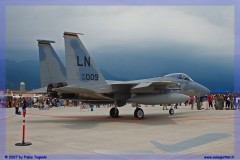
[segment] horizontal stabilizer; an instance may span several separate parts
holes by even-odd
[[[47,94],[47,87],[42,87],[44,88],[41,88],[28,92],[28,94]]]

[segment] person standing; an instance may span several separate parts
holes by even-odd
[[[44,108],[43,105],[44,107],[44,102],[42,98],[39,98],[38,102],[39,110]]]
[[[80,102],[80,113],[82,111],[83,107],[84,103],[83,105],[83,102]]]
[[[214,99],[215,103],[214,105],[216,110],[220,109],[219,108],[219,99],[218,95],[215,95]]]
[[[31,98],[27,98],[27,105],[30,109],[32,104]]]
[[[240,100],[238,100],[238,108],[240,111]]]
[[[93,104],[90,103],[89,106],[91,111],[93,111],[93,107],[94,108]]]
[[[25,98],[26,97],[23,97],[23,101],[22,104],[23,102],[22,108],[23,114],[26,114],[27,102]]]
[[[190,96],[190,100],[191,110],[193,110],[194,104],[194,96]]]
[[[230,104],[231,110],[234,110],[234,97],[232,93],[230,96]]]
[[[18,105],[21,109],[23,105],[22,100],[20,97],[18,100]]]
[[[230,110],[230,98],[231,97],[227,96],[226,101],[226,109],[229,110]]]
[[[186,107],[188,105],[188,101],[186,101],[184,103]]]
[[[165,103],[163,106],[163,110],[166,110],[164,109],[168,110],[167,105]]]
[[[13,100],[9,99],[9,108],[12,108],[12,101]]]
[[[218,98],[219,105],[219,109],[222,110],[224,109],[224,96],[223,95],[219,95]]]
[[[176,109],[178,109],[178,103],[176,103],[174,107]]]
[[[208,95],[207,97],[209,110],[211,107],[213,110],[213,106],[212,102],[213,100],[212,95]]]
[[[49,103],[50,105],[49,99],[47,99],[45,100],[44,109],[49,109]]]
[[[19,110],[18,112],[19,109],[18,106],[18,102],[16,98],[15,98],[13,102],[13,106],[15,107],[15,114],[18,114]]]

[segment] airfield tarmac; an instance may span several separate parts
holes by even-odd
[[[109,107],[94,108],[94,112],[90,112],[86,109],[80,112],[80,107],[66,107],[52,108],[49,110],[40,110],[36,108],[28,108],[26,120],[26,141],[32,143],[32,146],[22,147],[15,146],[15,143],[21,142],[22,128],[22,116],[14,116],[14,108],[7,109],[6,128],[6,150],[7,154],[162,154],[202,154],[207,155],[211,154],[230,155],[234,155],[234,111],[230,110],[225,110],[217,111],[214,109],[197,111],[195,105],[195,110],[191,110],[189,106],[179,106],[179,110],[175,110],[175,114],[171,116],[166,110],[162,110],[162,106],[156,106],[142,107],[145,114],[145,118],[141,120],[133,118],[133,113],[135,109],[129,105],[119,108],[120,117],[115,119],[109,117]]]

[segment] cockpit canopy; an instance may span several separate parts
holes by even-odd
[[[183,73],[172,73],[174,74],[169,74],[162,77],[171,77],[180,79],[188,81],[193,81],[189,76]]]

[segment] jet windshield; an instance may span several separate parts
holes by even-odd
[[[172,77],[185,80],[188,81],[193,81],[188,75],[181,73],[172,73],[174,74],[169,74],[162,77]]]
[[[179,74],[178,77],[179,79],[183,79],[189,81],[193,81],[190,77],[185,74]]]

